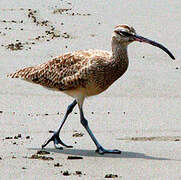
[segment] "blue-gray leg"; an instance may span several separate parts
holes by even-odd
[[[62,141],[59,136],[59,134],[68,116],[72,111],[75,106],[76,106],[77,102],[78,101],[74,100],[73,103],[68,106],[67,110],[62,122],[61,123],[61,124],[58,130],[53,132],[53,136],[45,142],[42,146],[43,149],[46,145],[48,145],[52,140],[54,143],[55,148],[62,149],[63,149],[63,148],[56,145],[61,144],[63,146],[68,147],[66,148],[70,148],[73,146],[69,146],[62,142]]]
[[[120,150],[116,150],[115,148],[115,150],[111,150],[105,149],[101,146],[95,137],[88,125],[88,121],[85,119],[82,108],[81,106],[80,111],[80,117],[81,123],[84,127],[88,133],[95,144],[97,148],[96,152],[98,152],[100,154],[109,153],[113,153],[120,154],[121,152]]]

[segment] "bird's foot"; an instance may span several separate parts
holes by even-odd
[[[54,133],[53,134],[51,138],[50,138],[46,141],[45,142],[42,146],[42,149],[46,146],[52,141],[54,142],[54,145],[56,149],[63,149],[63,147],[59,146],[59,144],[66,147],[67,148],[71,148],[74,146],[65,145],[67,144],[63,143],[59,136],[59,133],[55,131],[56,132],[52,131],[50,131]]]
[[[121,151],[116,149],[112,150],[105,149],[101,146],[97,148],[96,152],[102,155],[105,153],[119,154],[121,154]]]

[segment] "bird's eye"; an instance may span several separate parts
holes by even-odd
[[[122,35],[127,36],[131,36],[131,34],[127,32],[123,31],[119,31],[119,34]]]

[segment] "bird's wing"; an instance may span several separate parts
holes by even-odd
[[[16,72],[9,75],[10,77],[15,78],[21,78],[28,81],[50,88],[53,88],[61,90],[66,90],[78,87],[79,86],[85,87],[86,85],[87,80],[88,76],[88,72],[90,69],[91,63],[90,65],[90,60],[94,53],[97,54],[97,52],[91,51],[76,51],[76,52],[64,54],[64,55],[57,57],[47,62],[40,65],[35,66],[22,69]]]

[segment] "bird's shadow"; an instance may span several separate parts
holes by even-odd
[[[101,155],[95,152],[95,150],[76,149],[65,149],[61,150],[53,148],[45,148],[44,150],[50,152],[64,154],[78,156],[92,157],[105,158],[136,158],[140,159],[155,160],[172,160],[181,161],[181,160],[172,159],[166,158],[157,157],[149,156],[143,153],[133,152],[122,151],[121,154],[105,154]],[[40,148],[27,148],[30,150],[36,150],[38,151],[43,149]]]

